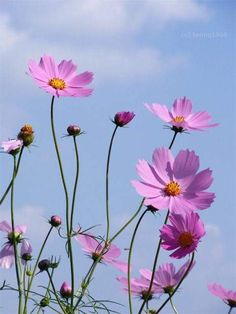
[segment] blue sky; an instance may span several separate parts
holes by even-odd
[[[105,204],[104,187],[105,161],[109,140],[114,127],[110,120],[117,111],[126,110],[134,111],[137,115],[128,128],[120,129],[115,140],[111,166],[111,204],[113,233],[127,219],[138,206],[140,199],[129,182],[137,177],[135,167],[137,160],[143,158],[150,160],[153,150],[157,147],[169,145],[172,134],[162,128],[162,122],[145,109],[143,104],[155,102],[171,106],[175,98],[186,96],[192,100],[194,111],[207,110],[220,125],[210,131],[179,135],[173,148],[174,155],[181,149],[194,149],[201,159],[201,169],[209,167],[213,169],[214,183],[211,190],[217,193],[215,204],[200,214],[207,228],[207,235],[199,246],[196,266],[175,299],[175,303],[181,314],[226,314],[226,307],[221,301],[209,294],[206,287],[207,283],[218,282],[230,289],[235,289],[236,276],[235,231],[235,94],[233,89],[235,84],[235,19],[234,12],[236,4],[232,1],[198,1],[194,0],[170,1],[114,1],[110,0],[48,1],[7,1],[1,4],[0,15],[0,79],[1,83],[0,104],[0,140],[15,137],[22,124],[31,123],[35,130],[35,146],[25,153],[16,186],[16,215],[18,223],[28,223],[28,235],[34,245],[34,253],[39,246],[40,240],[47,231],[46,218],[55,213],[62,215],[64,201],[49,124],[50,96],[38,88],[27,74],[27,63],[29,59],[39,59],[42,54],[53,55],[57,60],[72,59],[78,66],[79,72],[89,70],[94,72],[93,95],[86,99],[57,99],[55,108],[56,126],[68,183],[71,189],[74,176],[74,159],[72,141],[68,138],[61,138],[70,123],[79,124],[87,133],[78,140],[81,162],[81,172],[75,219],[85,228],[95,224],[101,224],[96,231],[103,235],[105,231]],[[133,275],[137,277],[139,267],[151,267],[159,229],[164,217],[163,213],[154,218],[150,216],[145,220],[135,245]],[[127,297],[120,292],[120,288],[114,277],[119,273],[101,264],[91,290],[95,297],[102,298],[101,289],[107,298],[116,296],[121,303],[127,304]],[[1,154],[0,170],[1,176],[1,194],[10,179],[13,163],[9,156]],[[63,254],[63,245],[54,235],[44,256]],[[78,279],[89,266],[89,260],[82,255],[79,247],[75,243],[78,260]],[[131,227],[116,242],[122,249],[128,247]],[[0,302],[2,314],[13,314],[12,304],[4,304],[1,296]],[[9,219],[9,198],[1,208],[1,219]],[[14,270],[0,271],[1,280],[6,277],[13,283]],[[64,259],[62,267],[64,273],[57,277],[58,288],[68,270]],[[161,258],[163,262],[171,261],[164,252]],[[162,314],[171,314],[171,309],[167,307]],[[127,258],[125,250],[122,257]],[[157,299],[152,305],[159,304]],[[101,280],[105,283],[99,287]]]

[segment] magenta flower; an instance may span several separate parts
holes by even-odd
[[[26,225],[21,225],[15,226],[15,230],[14,234],[10,225],[9,225],[7,221],[3,221],[1,222],[0,223],[0,231],[6,232],[7,234],[8,241],[4,244],[3,248],[0,252],[0,267],[8,269],[12,266],[15,261],[14,252],[14,240],[17,245],[21,243],[21,248],[20,253],[21,259],[25,254],[29,254],[32,252],[32,248],[28,241],[22,238],[22,236],[26,231],[27,228]],[[26,260],[22,259],[22,263],[24,264]]]
[[[93,260],[96,260],[104,248],[104,241],[98,241],[95,237],[90,234],[79,234],[79,235],[75,237],[77,241],[79,241],[83,248],[83,251],[87,253],[91,256]],[[128,264],[125,262],[118,260],[118,258],[121,254],[121,250],[116,246],[114,244],[110,244],[110,245],[104,252],[100,261],[106,263],[110,264],[117,268],[123,272],[127,272],[128,270]]]
[[[165,105],[155,104],[145,104],[146,108],[150,110],[152,113],[171,125],[173,130],[178,132],[182,132],[185,130],[197,130],[202,131],[208,128],[213,127],[218,125],[217,123],[213,124],[209,124],[212,117],[205,111],[194,113],[192,113],[192,102],[185,97],[183,98],[176,99],[170,112]]]
[[[72,295],[72,289],[70,285],[66,282],[63,282],[63,283],[60,289],[60,293],[63,298],[70,298]]]
[[[204,226],[197,213],[193,212],[189,212],[184,214],[180,214],[172,213],[169,218],[170,223],[163,226],[160,231],[160,237],[162,240],[161,247],[167,250],[176,250],[170,256],[178,259],[183,257],[195,251],[201,238],[205,235],[205,231]]]
[[[113,121],[117,126],[122,127],[126,125],[134,118],[135,114],[132,112],[117,112],[115,116]]]
[[[174,158],[170,150],[166,148],[159,148],[153,152],[152,166],[146,160],[140,160],[136,167],[139,175],[143,181],[132,181],[133,186],[136,188],[137,192],[145,198],[145,205],[151,205],[158,209],[162,209],[169,208],[170,211],[181,212],[198,209],[205,209],[209,207],[214,200],[215,194],[204,191],[211,185],[213,179],[211,175],[212,171],[208,169],[206,169],[198,173],[197,172],[199,168],[199,158],[194,151],[185,150],[181,150],[174,160]]]
[[[88,84],[93,80],[93,72],[84,72],[78,75],[77,76],[76,70],[77,66],[70,61],[63,60],[57,65],[53,57],[48,56],[44,55],[40,60],[39,64],[36,63],[36,61],[32,60],[28,63],[30,74],[39,86],[47,92],[57,97],[61,96],[84,97],[91,95],[92,89],[84,87]]]
[[[146,300],[147,295],[149,288],[150,280],[148,280],[144,277],[142,276],[139,278],[135,278],[130,280],[130,282],[131,294],[132,294],[141,298]],[[128,282],[127,278],[123,277],[117,277],[117,280],[123,285],[123,289],[124,291],[128,291]],[[148,299],[151,300],[155,294],[160,293],[161,293],[161,289],[155,285],[153,285],[150,292],[149,297]]]
[[[3,148],[4,152],[14,155],[18,153],[20,149],[23,145],[23,141],[22,140],[18,140],[15,139],[11,140],[5,141],[1,143],[1,147]]]
[[[231,308],[236,307],[236,291],[228,290],[225,289],[225,288],[218,284],[214,283],[215,284],[209,284],[208,286],[208,290],[214,295],[218,297],[223,300],[226,304],[230,306]]]
[[[188,261],[176,272],[175,266],[171,263],[162,264],[155,273],[154,275],[153,286],[157,286],[155,287],[158,288],[160,292],[165,293],[171,293],[176,285],[177,285],[184,275],[188,268],[190,263],[190,261]],[[150,283],[152,275],[152,271],[148,269],[140,269],[140,274],[141,272],[142,277],[149,281],[149,283]],[[191,270],[194,265],[192,263]]]

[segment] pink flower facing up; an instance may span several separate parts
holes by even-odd
[[[155,273],[154,276],[153,285],[159,292],[164,293],[171,293],[182,278],[189,267],[190,261],[188,261],[176,272],[175,266],[171,263],[166,263],[161,265]],[[152,275],[152,271],[148,269],[140,269],[140,272],[143,278],[144,278],[150,283]],[[194,264],[192,264],[191,268],[192,270],[192,268]]]
[[[113,121],[117,126],[122,127],[128,124],[135,116],[136,115],[132,112],[117,112],[115,116]]]
[[[162,241],[161,245],[163,249],[170,250],[176,250],[169,256],[179,259],[195,251],[201,238],[205,235],[205,231],[204,226],[197,213],[193,212],[182,214],[178,214],[172,213],[169,218],[170,223],[163,226],[160,231],[160,236]]]
[[[15,139],[11,140],[5,141],[1,143],[1,147],[3,148],[4,152],[14,155],[18,153],[20,149],[23,145],[23,141],[22,140],[18,140]]]
[[[61,96],[84,97],[91,95],[92,89],[84,87],[88,84],[93,80],[93,72],[84,72],[78,75],[76,71],[77,66],[70,61],[63,60],[57,65],[53,57],[48,56],[44,55],[40,60],[39,64],[36,63],[36,61],[32,60],[29,63],[29,70],[30,74],[39,86],[47,92],[57,97]]]
[[[218,284],[214,283],[215,284],[209,284],[208,286],[208,290],[214,295],[218,297],[223,300],[226,304],[230,306],[231,308],[236,307],[236,291],[228,290],[225,289],[225,288]]]
[[[186,130],[195,130],[202,131],[208,129],[206,128],[214,127],[218,125],[217,123],[213,124],[209,124],[212,117],[205,111],[194,113],[192,113],[192,102],[185,97],[183,98],[176,99],[171,110],[169,110],[165,105],[155,104],[148,105],[150,104],[145,104],[146,108],[161,119],[171,125],[173,130],[177,132],[182,132]]]
[[[94,261],[96,261],[96,260],[104,248],[104,242],[98,241],[95,237],[90,234],[81,234],[75,237],[78,242],[82,245],[83,249],[83,251],[87,253],[91,256]],[[117,268],[123,272],[127,273],[128,269],[128,264],[125,262],[118,260],[118,258],[121,254],[121,250],[116,246],[114,244],[110,244],[110,245],[104,252],[100,261],[104,263],[107,263],[112,265]]]
[[[1,222],[0,223],[0,231],[6,232],[8,240],[3,247],[3,248],[0,252],[0,267],[8,269],[12,266],[15,260],[14,253],[14,240],[17,245],[21,244],[20,254],[23,265],[29,257],[32,251],[32,248],[28,241],[22,238],[22,236],[26,231],[27,228],[26,225],[21,225],[15,226],[15,230],[14,234],[10,225],[9,225],[7,221],[3,221]]]
[[[140,160],[137,166],[137,171],[142,180],[141,182],[137,181],[132,181],[133,186],[134,186],[139,194],[145,197],[145,205],[151,205],[158,209],[162,209],[169,208],[170,211],[181,212],[198,209],[205,209],[209,207],[214,200],[215,194],[205,191],[211,184],[213,180],[211,170],[206,169],[198,173],[197,172],[199,168],[199,158],[194,151],[185,150],[181,150],[174,160],[174,158],[170,150],[166,148],[159,148],[153,152],[152,166],[146,160]]]
[[[135,278],[130,280],[130,284],[131,292],[132,295],[140,297],[142,299],[146,299],[149,288],[150,280],[147,280],[142,274],[140,278]],[[155,294],[160,293],[161,293],[162,290],[157,286],[155,285],[153,285],[150,293],[149,296],[148,300],[151,300]],[[128,279],[124,277],[117,277],[117,280],[123,285],[123,289],[124,291],[128,291]]]

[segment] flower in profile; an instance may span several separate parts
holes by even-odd
[[[155,103],[150,105],[145,103],[146,108],[152,112],[153,114],[157,116],[162,120],[168,123],[172,126],[172,130],[178,132],[182,132],[186,130],[195,130],[202,131],[208,129],[206,128],[214,127],[218,125],[218,123],[210,124],[211,116],[205,111],[194,113],[192,111],[192,102],[185,97],[183,98],[176,99],[171,110],[170,110],[164,105],[157,104]]]
[[[13,233],[11,226],[10,226],[7,221],[4,221],[0,222],[0,231],[6,232],[8,241],[4,244],[3,248],[0,252],[0,267],[8,269],[13,265],[15,261],[14,252],[14,243],[17,245],[21,244],[20,254],[23,265],[26,261],[21,257],[24,257],[26,253],[27,254],[31,254],[32,250],[32,248],[28,241],[22,238],[22,236],[26,231],[27,228],[26,225],[21,225],[15,226],[14,231]]]
[[[212,171],[208,168],[197,173],[199,166],[199,158],[194,151],[185,150],[181,150],[175,158],[172,155],[171,151],[166,148],[159,148],[154,151],[151,166],[146,160],[140,160],[136,167],[138,173],[142,180],[143,181],[132,181],[133,186],[136,188],[137,192],[145,198],[145,205],[151,205],[158,209],[162,209],[169,208],[170,211],[181,212],[198,209],[205,209],[209,207],[214,199],[215,195],[216,194],[204,191],[211,186],[213,180],[212,175]]]
[[[225,289],[225,288],[218,284],[214,283],[215,284],[209,284],[208,286],[208,290],[214,295],[220,298],[221,299],[228,305],[232,308],[236,307],[236,291],[228,290]]]
[[[189,212],[184,214],[180,214],[172,213],[169,218],[170,223],[163,226],[160,230],[160,237],[162,241],[161,245],[163,249],[168,250],[176,250],[169,256],[179,259],[195,251],[201,238],[205,235],[205,231],[204,226],[197,213],[193,212]]]
[[[126,125],[134,118],[135,114],[132,112],[119,112],[115,114],[114,118],[113,123],[115,123],[117,126],[122,127]]]
[[[109,246],[108,247],[104,249],[105,243],[102,239],[102,241],[98,241],[93,235],[89,234],[80,234],[75,237],[75,239],[82,245],[84,253],[85,252],[89,254],[95,262],[98,259],[102,251],[104,250],[104,252],[102,255],[100,262],[107,263],[112,265],[117,268],[123,272],[127,272],[128,270],[128,264],[125,262],[118,260],[119,256],[121,255],[121,251],[118,247],[113,244],[109,244]]]
[[[162,264],[154,274],[153,286],[155,286],[160,289],[159,290],[160,292],[165,293],[172,293],[175,287],[180,281],[185,274],[190,264],[190,261],[187,261],[177,272],[175,268],[175,267],[172,263],[168,263]],[[148,269],[140,269],[140,274],[141,272],[142,277],[149,281],[149,283],[150,283],[152,275],[152,271]],[[192,268],[194,264],[192,264],[191,268],[192,270]]]
[[[32,60],[29,63],[29,70],[30,74],[36,82],[38,86],[54,96],[63,96],[82,97],[90,96],[93,90],[84,86],[88,85],[93,79],[93,73],[87,71],[82,73],[78,75],[76,71],[77,67],[70,59],[69,61],[63,60],[57,65],[53,57],[44,55],[40,60],[38,65],[36,61]]]
[[[60,293],[63,298],[70,298],[72,295],[72,289],[70,285],[66,282],[63,282],[63,283],[60,289]]]
[[[147,280],[144,276],[143,278],[142,274],[140,278],[134,278],[130,280],[130,287],[131,293],[132,295],[140,297],[140,299],[146,300],[148,293],[149,288],[150,280]],[[149,300],[151,300],[155,294],[160,293],[161,293],[161,289],[155,285],[153,285],[150,292],[148,299]],[[117,277],[117,280],[123,285],[123,289],[124,291],[128,291],[128,279],[124,277]]]
[[[18,139],[23,141],[23,145],[27,147],[32,144],[32,143],[34,140],[34,132],[32,126],[29,124],[25,124],[21,129],[17,137]]]
[[[19,139],[18,140],[14,139],[11,140],[5,141],[4,140],[1,144],[2,149],[3,147],[4,152],[8,153],[12,155],[16,155],[20,150],[23,145],[23,141]]]

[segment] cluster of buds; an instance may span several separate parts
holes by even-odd
[[[34,132],[32,126],[29,124],[25,124],[21,129],[17,137],[19,139],[17,140],[22,140],[24,146],[28,147],[34,140]]]

